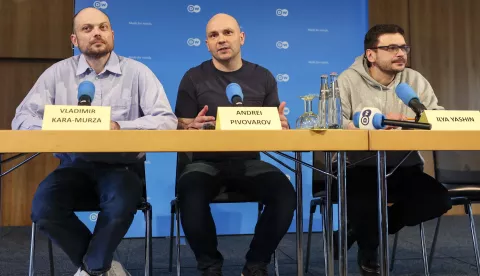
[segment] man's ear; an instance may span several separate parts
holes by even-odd
[[[74,33],[70,35],[70,39],[72,44],[76,47],[78,47],[78,42],[76,34],[74,34]]]

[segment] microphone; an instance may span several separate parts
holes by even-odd
[[[397,96],[401,99],[404,104],[408,106],[413,110],[416,115],[415,122],[419,120],[423,111],[428,109],[420,102],[420,101],[413,89],[406,83],[401,83],[396,87],[395,91]]]
[[[78,89],[78,106],[91,106],[92,99],[94,98],[95,91],[95,87],[93,83],[89,81],[84,81],[79,84]]]
[[[236,83],[230,83],[226,88],[226,93],[228,100],[231,104],[239,106],[243,106],[243,95],[241,87]]]
[[[392,126],[405,128],[416,129],[431,130],[432,127],[431,124],[405,121],[395,120],[386,119],[384,115],[378,109],[374,108],[365,108],[360,112],[356,112],[353,116],[353,122],[356,127],[362,129],[383,129],[387,126]]]

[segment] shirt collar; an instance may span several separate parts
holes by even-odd
[[[120,65],[119,57],[117,56],[115,52],[112,51],[110,57],[105,66],[105,67],[104,71],[108,71],[115,74],[122,74],[121,70]],[[78,66],[77,67],[76,74],[77,76],[82,74],[90,68],[83,54],[81,54],[79,60]]]

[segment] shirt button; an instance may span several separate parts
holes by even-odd
[[[100,78],[97,76],[94,78],[97,80]]]

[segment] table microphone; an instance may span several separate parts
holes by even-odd
[[[79,84],[78,89],[78,106],[91,106],[92,99],[94,98],[95,92],[95,87],[93,83],[89,81],[84,81]]]
[[[428,123],[422,123],[406,121],[394,120],[386,119],[384,115],[378,109],[374,108],[365,108],[360,112],[356,112],[353,116],[353,122],[356,127],[362,129],[369,129],[373,130],[383,129],[387,126],[392,126],[405,128],[416,129],[431,130],[432,126]]]
[[[230,83],[226,88],[226,94],[229,102],[234,105],[239,106],[243,106],[243,93],[241,87],[236,83]]]
[[[406,83],[400,83],[396,88],[395,90],[397,97],[401,99],[404,104],[408,106],[413,110],[416,115],[415,122],[419,120],[424,110],[428,110],[427,109],[420,101],[418,97],[412,88]]]

